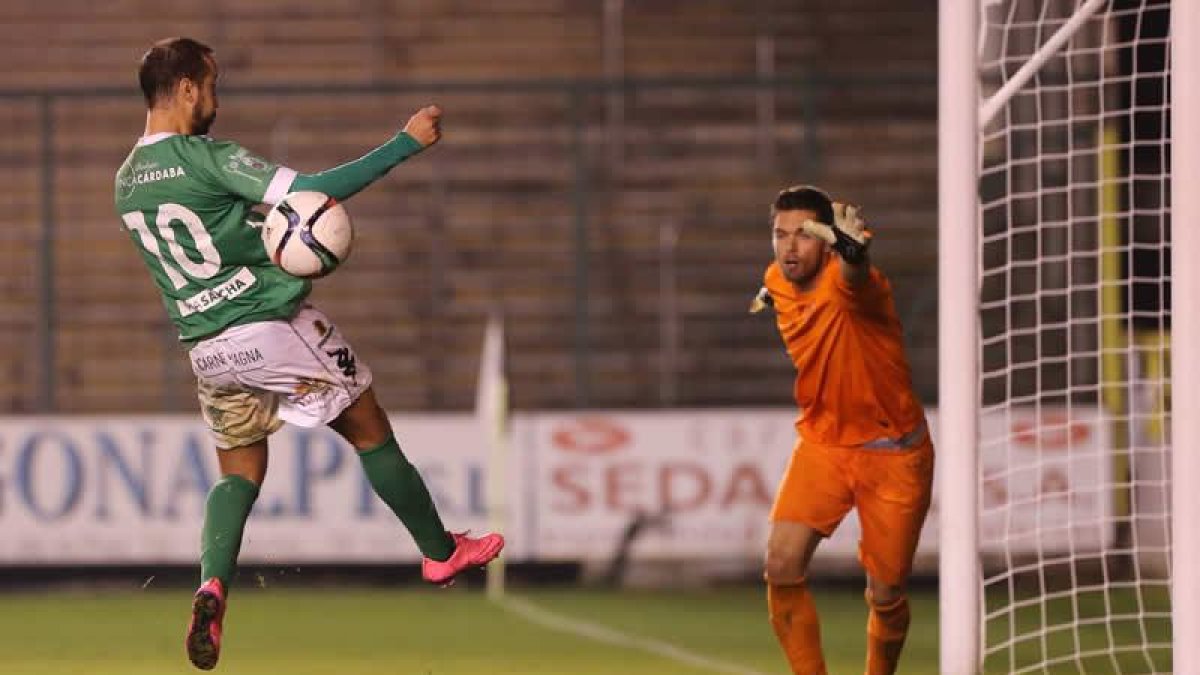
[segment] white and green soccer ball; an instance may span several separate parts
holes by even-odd
[[[272,262],[289,274],[301,278],[312,279],[322,277],[334,271],[350,255],[353,239],[353,228],[351,220],[344,206],[328,195],[313,191],[299,191],[288,194],[270,210],[265,219],[262,230],[262,242]]]

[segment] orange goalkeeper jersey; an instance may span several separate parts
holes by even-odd
[[[912,389],[911,371],[903,346],[902,329],[894,307],[890,283],[882,272],[872,266],[868,280],[853,290],[843,278],[838,257],[831,255],[810,291],[801,291],[788,281],[774,262],[767,269],[763,279],[774,303],[778,328],[797,372],[793,393],[801,411],[796,426],[803,440],[829,445],[854,446],[884,438],[896,438],[913,430],[923,421],[923,410]]]

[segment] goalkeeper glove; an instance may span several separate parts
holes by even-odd
[[[851,264],[861,264],[865,259],[872,235],[860,215],[861,211],[858,207],[835,202],[832,206],[836,222],[831,225],[812,220],[805,221],[802,226],[805,232],[826,242],[842,259]]]

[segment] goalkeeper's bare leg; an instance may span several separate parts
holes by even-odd
[[[772,524],[768,542],[764,577],[768,586],[768,610],[771,624],[793,672],[808,675],[825,675],[826,671],[821,645],[819,622],[813,600],[806,583],[807,569],[814,553],[823,537],[817,530],[799,522],[777,521]]]
[[[400,449],[387,416],[377,402],[373,388],[369,388],[329,425],[354,446],[375,492],[388,505],[409,531],[423,554],[422,573],[427,582],[448,586],[457,574],[469,568],[485,565],[499,555],[504,545],[503,535],[492,533],[476,538],[446,531],[422,478]]]

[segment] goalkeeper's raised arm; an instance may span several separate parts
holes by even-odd
[[[843,278],[854,287],[860,286],[869,276],[869,264],[868,251],[872,235],[861,216],[862,210],[857,206],[836,202],[831,203],[833,219],[827,221],[807,220],[802,224],[803,231],[827,243],[831,250],[841,258]]]

